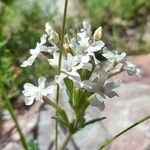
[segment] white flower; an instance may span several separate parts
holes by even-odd
[[[62,87],[64,78],[68,77],[69,78],[75,82],[80,82],[80,76],[78,72],[76,71],[82,68],[91,71],[92,67],[92,64],[88,63],[86,63],[87,59],[90,59],[87,56],[81,57],[77,55],[75,56],[73,56],[69,53],[68,53],[66,58],[63,54],[62,59],[61,71],[60,75],[55,76],[55,80],[60,86],[61,87]],[[49,64],[55,68],[59,67],[58,66],[59,53],[55,52],[53,55],[53,59],[49,59]]]
[[[65,77],[69,77],[70,79],[75,81],[76,80],[80,81],[78,80],[80,80],[80,76],[78,72],[76,71],[80,69],[84,66],[84,58],[82,61],[81,58],[77,56],[73,56],[69,53],[68,52],[67,56],[66,58],[63,54],[62,58],[61,73],[61,74],[56,76],[55,79],[56,82],[60,84],[60,88],[61,86],[62,88],[63,80]],[[50,59],[48,60],[50,65],[51,65],[55,68],[59,66],[58,65],[59,53],[55,52],[53,55],[53,59]],[[90,66],[85,66],[89,69],[90,69]]]
[[[80,66],[78,65],[80,61],[80,59],[76,56],[72,56],[69,52],[67,55],[67,58],[62,60],[62,69],[60,69],[64,72],[68,73],[72,72],[76,72],[77,70],[81,68],[82,67],[78,67]]]
[[[31,56],[21,64],[21,67],[24,67],[31,66],[40,53],[43,52],[52,53],[58,50],[58,49],[55,45],[51,47],[48,47],[44,45],[46,42],[47,35],[45,34],[41,37],[40,42],[39,44],[38,42],[35,49],[30,49],[30,52]]]
[[[33,104],[34,100],[43,102],[42,97],[42,96],[46,96],[47,95],[49,90],[48,91],[46,87],[45,89],[45,85],[46,79],[44,77],[40,77],[38,80],[38,86],[34,86],[34,85],[30,83],[26,83],[24,86],[24,90],[22,92],[25,97],[25,101],[26,105],[30,105]]]
[[[106,97],[106,96],[110,98],[111,98],[117,95],[118,94],[114,91],[112,91],[120,85],[120,84],[118,80],[117,80],[110,82],[106,82],[107,78],[107,73],[102,69],[98,71],[98,81],[95,79],[96,82],[94,82],[87,80],[83,81],[82,84],[79,84],[83,86],[80,88],[83,88],[87,90],[95,93],[99,95],[99,96],[96,96],[98,97],[100,96],[101,98],[105,99]]]
[[[77,33],[77,37],[75,39],[75,37],[70,40],[70,45],[69,45],[71,49],[72,49],[76,56],[77,55],[87,56],[91,56],[93,57],[96,64],[100,62],[96,59],[95,54],[95,52],[100,51],[105,45],[105,43],[101,41],[92,42],[90,39],[90,28],[87,29],[83,28],[82,27],[81,32]],[[89,61],[88,59],[87,62]]]
[[[62,59],[61,72],[64,72],[68,74],[72,74],[75,75],[78,69],[81,69],[83,65],[80,64],[80,58],[77,56],[73,56],[69,53],[68,53],[66,58],[63,54]],[[53,59],[50,59],[48,60],[50,65],[52,65],[54,67],[58,67],[59,53],[55,52],[53,55]]]
[[[121,84],[117,80],[110,82],[106,82],[107,78],[108,78],[107,73],[104,69],[100,69],[99,71],[98,69],[98,75],[95,79],[94,77],[94,81],[85,80],[80,82],[79,83],[80,87],[78,87],[84,89],[93,93],[89,98],[90,104],[92,106],[96,107],[101,111],[103,111],[105,107],[104,100],[105,98],[106,100],[106,96],[110,98],[112,98],[118,94],[113,90],[116,88]]]
[[[132,75],[136,75],[140,76],[140,71],[141,73],[140,69],[139,69],[133,64],[127,61],[128,62],[125,62],[123,69],[127,71],[128,74],[132,76]]]
[[[117,52],[113,52],[108,50],[109,49],[105,49],[104,48],[103,53],[102,55],[111,62],[117,62],[117,63],[121,62],[125,59],[126,55],[126,53],[124,52],[119,55]]]

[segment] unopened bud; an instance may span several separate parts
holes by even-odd
[[[45,27],[45,31],[49,36],[51,33],[52,28],[49,23],[46,23]]]
[[[63,46],[65,51],[67,52],[69,48],[69,45],[66,43],[64,43]]]
[[[93,38],[94,36],[94,41],[97,41],[101,39],[102,35],[102,27],[100,26],[94,33]]]
[[[49,36],[48,41],[51,43],[55,43],[55,44],[59,41],[59,37],[57,33],[55,31],[51,30],[51,32]]]
[[[49,23],[46,23],[45,28],[45,30],[49,37],[48,40],[50,43],[55,43],[55,44],[59,41],[59,37],[57,33],[53,30]]]

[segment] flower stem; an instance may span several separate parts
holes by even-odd
[[[150,119],[150,115],[147,116],[140,120],[135,123],[124,130],[119,133],[109,140],[108,140],[98,149],[101,150],[103,149],[110,144],[116,139],[123,134],[129,130],[140,124],[149,119]]]
[[[65,28],[66,18],[67,12],[68,0],[65,0],[64,12],[63,17],[63,21],[61,33],[61,42],[59,54],[58,69],[58,74],[60,74],[61,70],[62,58],[63,46],[64,40]],[[58,148],[58,124],[56,120],[55,129],[55,150],[59,149]],[[58,83],[57,85],[56,99],[56,103],[58,106],[59,102],[59,93],[60,89]],[[57,114],[57,111],[56,112]]]
[[[67,12],[68,0],[65,0],[64,12],[63,17],[63,22],[61,32],[61,42],[60,49],[59,54],[60,52],[59,58],[58,67],[59,75],[61,71],[61,64],[62,60],[61,62],[62,58],[63,47],[64,41],[65,28],[66,20]]]
[[[69,141],[72,136],[73,135],[69,132],[68,132],[62,145],[60,149],[60,150],[64,150],[67,145]]]
[[[22,132],[17,120],[16,115],[15,115],[11,104],[9,100],[5,91],[3,89],[3,96],[4,102],[8,111],[9,111],[10,115],[12,119],[15,124],[15,126],[19,134],[22,146],[23,146],[24,150],[28,150],[28,146],[26,142],[26,140]]]

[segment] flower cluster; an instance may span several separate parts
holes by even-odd
[[[89,105],[98,107],[101,111],[105,108],[104,101],[107,97],[112,98],[119,95],[114,90],[121,84],[117,79],[113,81],[111,77],[122,72],[126,70],[129,75],[139,75],[140,71],[136,66],[131,63],[127,61],[125,52],[119,53],[114,51],[110,51],[105,44],[101,39],[102,35],[102,27],[99,27],[92,35],[91,25],[84,21],[78,33],[72,32],[67,33],[64,37],[64,42],[61,60],[61,69],[60,73],[55,75],[54,81],[52,81],[54,85],[59,85],[60,89],[64,89],[68,96],[70,106],[74,111],[77,118],[80,112],[84,117],[85,110]],[[50,25],[48,22],[45,27],[45,34],[41,36],[40,43],[37,43],[36,48],[29,51],[31,55],[27,60],[23,62],[21,66],[24,67],[31,66],[37,57],[38,58],[44,60],[52,67],[58,71],[58,66],[60,51],[60,40],[59,36]],[[44,77],[40,77],[38,81],[39,85],[38,87],[31,85],[33,84],[25,83],[23,93],[26,98],[25,101],[27,105],[31,105],[34,100],[38,100],[43,101],[43,96],[46,96],[50,94],[48,88],[45,84],[46,80]],[[49,58],[45,56],[43,52],[49,53]]]

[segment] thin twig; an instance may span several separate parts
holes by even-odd
[[[113,141],[126,132],[131,129],[140,124],[149,119],[150,119],[150,115],[147,116],[140,120],[135,123],[124,130],[119,133],[109,140],[108,140],[98,149],[100,150],[104,149],[106,146],[110,145]]]

